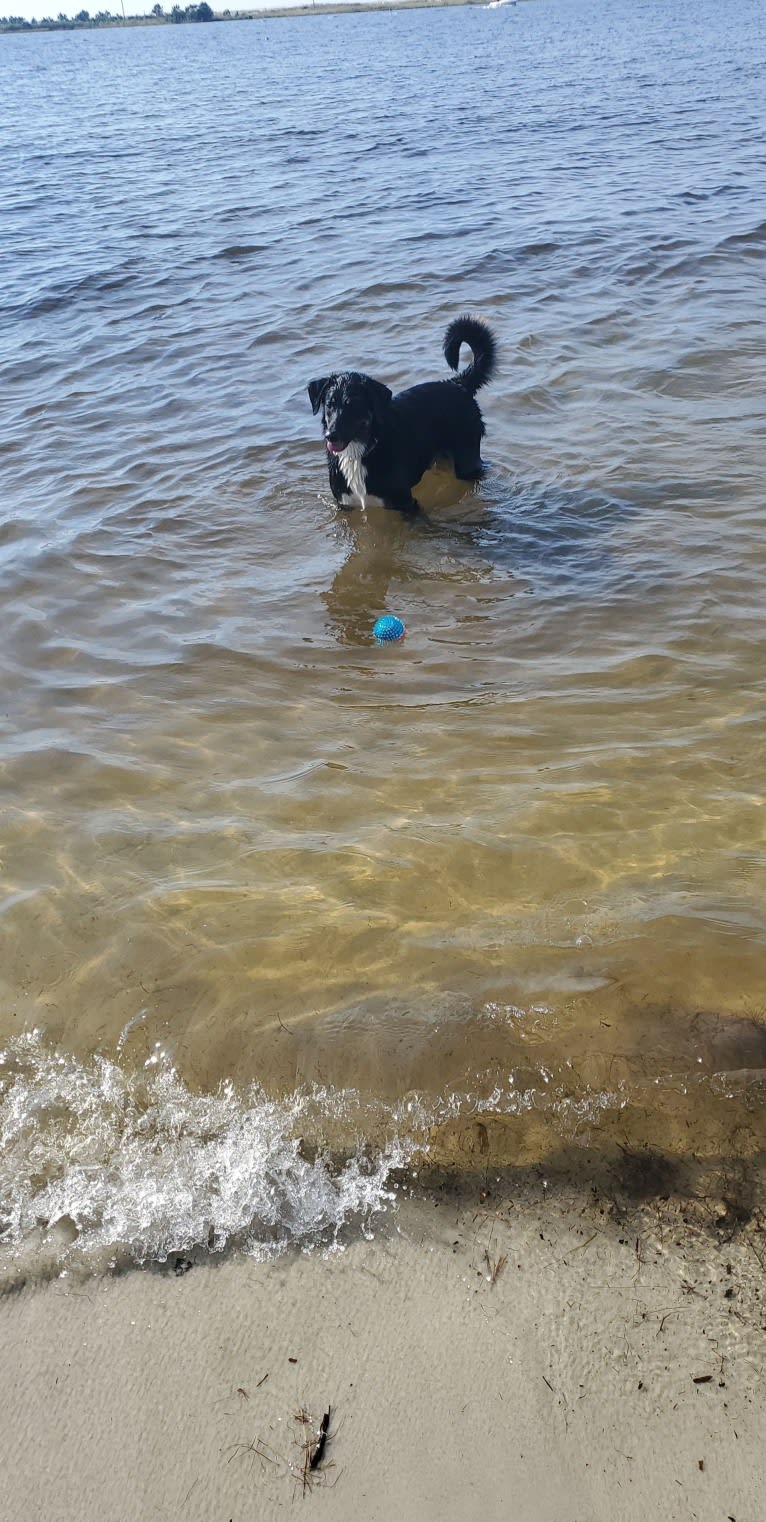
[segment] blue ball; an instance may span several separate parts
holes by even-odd
[[[398,618],[391,615],[385,615],[377,619],[373,627],[374,638],[380,643],[395,642],[402,639],[405,634],[405,624]]]

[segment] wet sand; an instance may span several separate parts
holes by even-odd
[[[0,1308],[6,1364],[15,1371],[13,1396],[4,1403],[0,1468],[8,1515],[57,1522],[101,1516],[120,1522],[182,1516],[190,1522],[279,1518],[300,1505],[321,1517],[407,1522],[506,1522],[628,1522],[634,1518],[751,1522],[759,1514],[766,1391],[763,1376],[763,1233],[758,1217],[737,1226],[723,1201],[685,1207],[668,1201],[626,1209],[602,1198],[547,1193],[541,1182],[513,1199],[477,1191],[406,1201],[376,1229],[375,1241],[357,1240],[340,1253],[259,1263],[241,1258],[176,1274],[174,1266],[79,1282],[70,1277],[7,1295]],[[324,1459],[304,1490],[301,1410],[317,1422],[330,1406],[331,1418]]]

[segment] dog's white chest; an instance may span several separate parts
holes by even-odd
[[[368,505],[382,505],[381,499],[369,495],[367,488],[367,474],[363,462],[363,447],[360,443],[352,441],[338,455],[338,463],[350,494],[343,498],[343,505],[353,505],[357,502],[364,507]]]
[[[338,462],[346,484],[353,499],[358,500],[363,507],[366,503],[367,491],[367,476],[362,460],[362,445],[352,440],[338,456]]]

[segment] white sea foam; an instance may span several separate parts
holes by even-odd
[[[394,1200],[391,1172],[406,1165],[411,1148],[395,1140],[375,1152],[362,1148],[338,1164],[322,1153],[305,1156],[303,1134],[312,1114],[331,1110],[333,1095],[308,1091],[277,1102],[253,1087],[242,1095],[229,1083],[214,1094],[195,1094],[164,1059],[134,1074],[104,1056],[85,1062],[52,1050],[38,1031],[16,1040],[3,1054],[0,1069],[0,1249],[8,1269],[50,1271],[77,1260],[91,1267],[115,1267],[127,1262],[165,1261],[170,1254],[202,1248],[218,1252],[231,1244],[258,1256],[273,1256],[291,1245],[337,1244],[344,1227],[353,1222],[368,1230],[371,1218]]]

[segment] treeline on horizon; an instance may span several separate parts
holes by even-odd
[[[66,30],[104,26],[111,26],[152,21],[169,23],[206,22],[215,20],[214,12],[206,0],[201,0],[200,4],[187,6],[184,10],[177,3],[166,13],[161,4],[155,4],[149,14],[127,17],[104,10],[92,15],[84,8],[71,18],[60,12],[56,18],[47,17],[41,20],[31,20],[21,17],[0,17],[0,31],[13,31]],[[227,18],[231,13],[227,10],[222,13]]]

